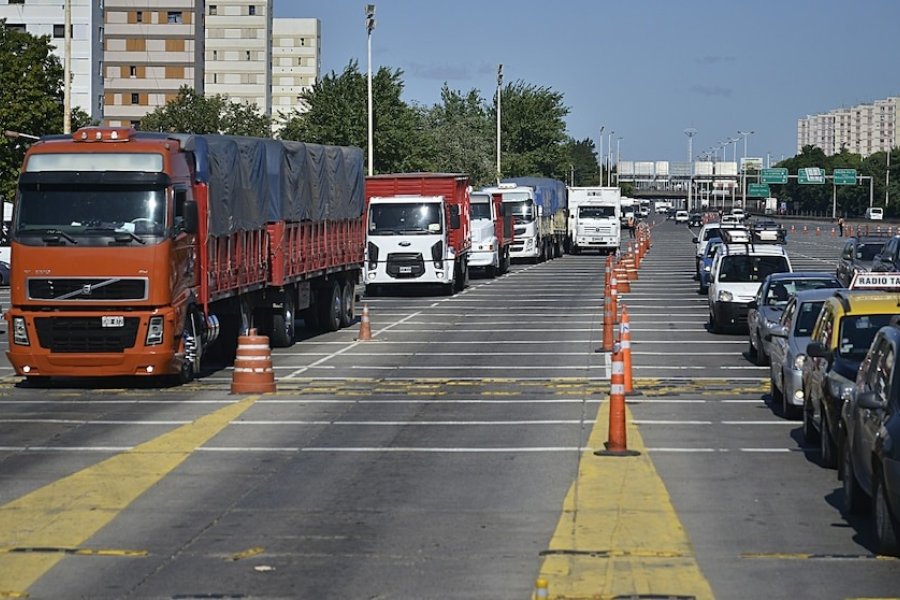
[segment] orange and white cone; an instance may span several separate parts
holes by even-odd
[[[623,366],[623,388],[626,395],[634,392],[632,370],[631,340],[630,327],[630,321],[627,309],[623,304],[620,322],[620,343]]]
[[[371,328],[367,303],[364,304],[360,324],[360,329],[356,341],[371,341],[372,339]]]
[[[633,456],[639,453],[627,449],[626,424],[626,412],[624,386],[624,369],[620,347],[616,344],[612,358],[612,370],[610,378],[609,421],[608,440],[605,444],[605,450],[596,450],[594,455],[611,456]]]
[[[268,337],[257,335],[257,329],[251,329],[246,336],[239,336],[236,356],[234,364],[231,393],[237,394],[258,393],[271,393],[276,391],[274,374]]]

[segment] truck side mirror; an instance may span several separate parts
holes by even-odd
[[[459,206],[455,205],[449,206],[450,228],[453,229],[459,229],[461,226],[460,213]]]
[[[189,234],[197,234],[199,227],[199,222],[198,207],[196,201],[191,199],[186,201],[184,204],[184,231]]]

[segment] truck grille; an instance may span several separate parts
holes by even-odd
[[[524,235],[526,231],[526,227],[515,227],[514,230],[514,234],[517,236]]]
[[[28,280],[28,294],[30,299],[38,300],[91,301],[142,300],[147,299],[147,279],[91,278],[33,278]]]
[[[424,261],[421,253],[394,253],[387,256],[387,272],[389,276],[396,278],[415,278],[423,275],[425,271]]]
[[[119,353],[134,346],[140,321],[139,317],[125,317],[123,327],[101,327],[101,316],[95,317],[40,317],[35,319],[38,340],[41,347],[57,353]]]

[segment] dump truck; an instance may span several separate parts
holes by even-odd
[[[238,336],[254,328],[269,335],[274,346],[293,345],[297,317],[316,329],[335,330],[353,323],[356,286],[360,279],[364,253],[363,155],[360,149],[235,136],[140,132],[128,127],[86,127],[70,135],[44,137],[28,148],[18,182],[11,231],[11,306],[7,313],[9,343],[8,357],[16,372],[32,381],[51,376],[168,376],[184,383],[199,373],[204,358],[227,361],[234,357]]]

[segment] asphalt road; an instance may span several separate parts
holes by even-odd
[[[510,274],[495,280],[475,279],[466,291],[451,298],[423,293],[368,298],[375,342],[355,342],[355,329],[314,336],[274,354],[279,393],[243,399],[229,394],[230,371],[211,372],[189,387],[161,389],[124,382],[58,383],[45,390],[19,386],[4,362],[0,390],[0,574],[0,597],[26,593],[37,598],[528,598],[571,486],[585,471],[595,416],[609,389],[606,355],[593,351],[601,344],[603,259],[582,254],[535,265],[516,265]],[[803,446],[799,422],[787,421],[768,403],[768,370],[746,360],[747,334],[712,335],[706,331],[706,300],[696,293],[690,230],[662,221],[653,231],[653,246],[626,301],[631,317],[637,395],[628,398],[630,412],[693,548],[699,566],[717,598],[851,598],[896,596],[900,587],[900,562],[875,557],[869,518],[846,520],[836,507],[840,492],[835,472],[817,466],[818,450]],[[838,238],[790,235],[788,249],[796,270],[830,270],[837,255]]]

